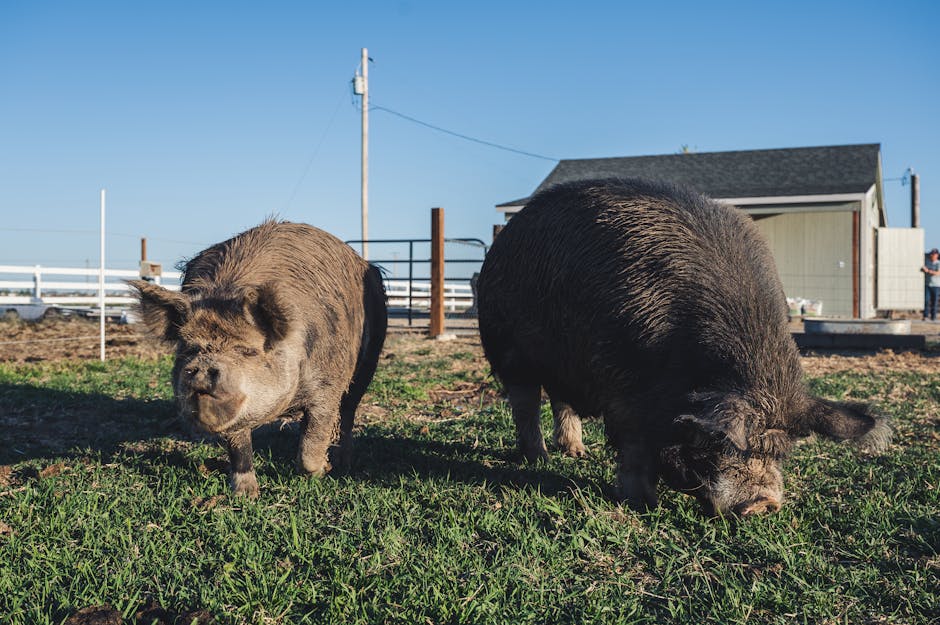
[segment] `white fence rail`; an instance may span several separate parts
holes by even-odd
[[[0,265],[0,307],[8,307],[28,305],[97,306],[99,299],[98,268],[77,268]],[[385,284],[389,307],[407,308],[410,304],[412,309],[428,309],[430,305],[430,282],[386,279]],[[140,278],[139,270],[105,269],[105,306],[122,307],[133,304],[135,300],[128,285],[123,280]],[[472,307],[474,298],[470,285],[464,282],[446,282],[444,287],[445,309],[450,312],[462,312]],[[180,290],[181,272],[167,271],[154,281],[171,290]],[[21,279],[7,279],[15,276],[29,276]]]
[[[462,312],[472,307],[474,300],[472,289],[468,283],[454,282],[445,282],[444,289],[444,307],[447,312]],[[407,308],[409,304],[409,280],[385,279],[385,285],[389,308],[399,307]],[[410,285],[411,309],[429,309],[431,286],[430,281],[412,281]]]
[[[100,271],[96,268],[78,268],[0,265],[0,306],[23,305],[54,305],[97,306],[99,290],[98,278]],[[141,278],[138,270],[104,269],[105,281],[104,286],[106,306],[124,306],[132,304],[135,300],[128,285],[123,280]],[[179,290],[180,272],[165,272],[155,281],[172,290]],[[6,279],[12,276],[31,276],[27,279]],[[87,279],[95,277],[95,282]]]

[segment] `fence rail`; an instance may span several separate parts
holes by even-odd
[[[0,307],[35,305],[46,306],[98,306],[99,269],[31,266],[0,265]],[[389,308],[429,309],[430,304],[430,281],[410,281],[406,279],[384,279]],[[140,278],[139,270],[105,269],[105,306],[121,307],[133,304],[135,300],[128,285],[120,280]],[[465,281],[444,283],[445,309],[451,312],[464,312],[473,306],[473,294],[470,285]],[[168,271],[154,281],[171,290],[180,290],[181,272]],[[25,275],[30,278],[15,280],[6,278]],[[95,278],[94,282],[81,280],[80,278]]]
[[[30,305],[95,306],[99,303],[99,285],[97,281],[101,271],[95,268],[54,267],[0,265],[0,299],[0,306]],[[135,300],[128,285],[120,280],[140,278],[140,270],[104,269],[105,306],[124,306],[132,304]],[[154,281],[171,290],[179,290],[180,272],[168,271]],[[9,277],[27,275],[29,279],[6,279]],[[76,278],[95,278],[94,282],[80,280]],[[62,277],[74,278],[69,280]]]
[[[431,285],[430,281],[410,281],[406,279],[384,279],[389,308],[407,308],[410,304],[411,309],[430,309]],[[444,289],[444,307],[449,312],[463,312],[471,308],[474,302],[473,294],[470,284],[463,282],[445,282]]]

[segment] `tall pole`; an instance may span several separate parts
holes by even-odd
[[[919,178],[917,174],[911,173],[911,224],[913,228],[920,228],[920,201]]]
[[[362,126],[361,163],[361,221],[362,255],[364,259],[368,260],[368,138],[368,102],[369,98],[368,91],[368,53],[367,48],[362,48],[361,71],[363,89],[361,105]]]
[[[105,215],[106,193],[105,189],[101,189],[100,194],[100,255],[99,278],[99,307],[100,361],[105,362]]]
[[[431,282],[430,305],[430,320],[429,335],[433,338],[439,336],[444,333],[445,326],[444,305],[444,208],[432,208],[431,215]]]

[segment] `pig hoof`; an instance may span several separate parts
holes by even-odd
[[[255,474],[253,473],[235,473],[230,476],[230,486],[234,495],[247,497],[250,499],[257,499],[259,495],[259,486]]]
[[[639,476],[622,476],[620,481],[619,494],[620,498],[632,509],[642,512],[650,509],[656,507],[658,500],[655,490],[655,486],[650,484],[648,480]]]
[[[323,461],[319,463],[312,463],[301,460],[297,464],[298,471],[308,477],[319,478],[323,477],[332,470],[332,465],[327,461]]]
[[[532,464],[543,462],[548,462],[549,459],[547,449],[543,446],[539,447],[522,447],[520,450],[525,461]]]
[[[576,443],[559,443],[559,447],[562,451],[564,455],[574,458],[583,458],[587,456],[587,451],[585,446],[582,443],[578,442]]]

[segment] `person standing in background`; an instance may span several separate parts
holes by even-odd
[[[933,248],[928,253],[928,258],[921,270],[925,275],[925,303],[923,315],[924,320],[936,321],[938,306],[938,299],[940,299],[940,250]]]

